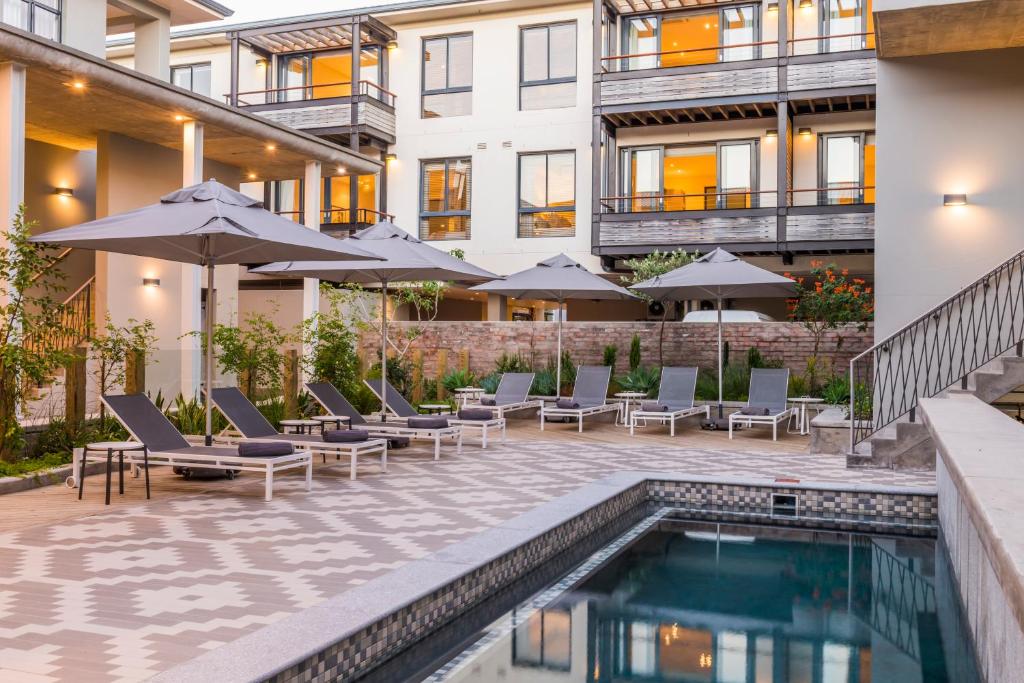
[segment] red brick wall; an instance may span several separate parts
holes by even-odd
[[[438,351],[446,351],[448,369],[458,366],[460,353],[468,352],[469,366],[475,373],[485,374],[494,370],[495,362],[503,352],[522,354],[531,359],[536,367],[556,355],[557,325],[550,322],[474,322],[393,323],[390,328],[396,332],[414,326],[424,331],[412,344],[408,357],[416,350],[422,352],[425,378],[437,377]],[[563,326],[563,348],[569,351],[576,363],[596,364],[601,362],[604,346],[614,344],[618,346],[617,373],[627,366],[630,343],[634,332],[641,337],[642,365],[658,365],[658,322],[565,322]],[[788,322],[767,323],[731,323],[724,326],[723,340],[729,343],[730,355],[734,362],[744,362],[748,348],[756,346],[765,358],[780,359],[795,372],[804,373],[814,340],[801,324]],[[666,365],[694,365],[711,368],[715,366],[717,333],[715,324],[669,322],[664,327],[664,361]],[[825,333],[820,354],[834,365],[835,371],[845,371],[851,357],[872,346],[873,332],[870,325],[863,333],[853,326]],[[379,333],[365,332],[360,340],[364,358],[376,360],[379,356]]]

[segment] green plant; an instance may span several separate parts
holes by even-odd
[[[458,368],[449,371],[441,378],[440,383],[450,393],[455,391],[455,389],[474,386],[477,380],[474,374],[470,370]]]
[[[823,386],[821,390],[821,396],[827,404],[834,405],[848,405],[850,400],[850,384],[848,375],[836,375],[829,379]]]
[[[629,367],[631,371],[636,369],[640,366],[641,360],[641,340],[639,334],[634,334],[631,340],[629,355]]]
[[[479,379],[478,382],[479,387],[483,389],[484,393],[492,395],[496,393],[501,377],[500,373],[494,372]]]
[[[205,433],[205,405],[197,396],[187,397],[179,393],[175,398],[172,404],[163,412],[171,422],[182,434],[195,435]],[[228,427],[228,422],[219,411],[214,409],[212,419],[212,430],[215,435]]]
[[[603,350],[602,365],[608,366],[612,368],[611,373],[613,376],[615,373],[615,367],[617,359],[618,349],[617,345],[606,345]]]
[[[693,262],[700,255],[696,251],[691,254],[682,249],[669,252],[661,252],[657,250],[641,258],[628,259],[624,261],[625,267],[632,271],[629,275],[622,278],[623,282],[631,286],[669,272]],[[672,307],[666,304],[660,321],[658,346],[659,352],[659,364],[664,365],[663,349],[665,324]],[[653,298],[641,291],[633,290],[639,297],[649,303],[653,302]],[[631,370],[636,368],[631,365]]]
[[[257,401],[261,389],[273,394],[280,390],[284,359],[283,347],[294,339],[293,335],[287,332],[266,315],[258,313],[251,313],[245,317],[244,326],[231,326],[218,323],[213,330],[213,342],[216,349],[216,359],[222,372],[236,374],[242,391],[250,401]],[[200,336],[205,350],[206,335],[200,332],[192,332]]]
[[[722,397],[724,401],[746,401],[748,397],[750,374],[750,368],[744,365],[733,364],[723,367],[722,380]],[[699,400],[718,401],[718,383],[716,371],[709,369],[704,369],[699,373],[695,391],[695,398]]]
[[[107,394],[116,386],[125,382],[128,358],[133,357],[144,363],[150,357],[157,340],[153,333],[154,325],[150,320],[140,322],[130,318],[127,325],[119,327],[113,324],[108,313],[105,319],[103,334],[94,334],[89,341],[96,361],[96,368],[94,375],[101,395]],[[106,423],[106,406],[100,403],[100,424]]]
[[[416,313],[417,321],[431,320],[435,319],[439,309],[439,304],[452,283],[437,281],[424,281],[409,283],[396,283],[392,291],[395,299],[399,304],[407,304]],[[459,260],[465,260],[465,252],[460,249],[453,249],[448,253]]]
[[[424,379],[423,400],[425,402],[434,402],[438,400],[438,379]]]
[[[577,371],[577,367],[568,350],[563,350],[561,358],[561,380],[563,389],[568,394],[575,383]]]
[[[326,308],[303,321],[301,334],[303,345],[310,350],[302,358],[304,369],[315,381],[332,383],[344,395],[350,395],[360,382],[360,362],[356,352],[357,334],[350,326],[343,310],[343,300],[334,288],[322,287],[322,291],[330,303]]]
[[[807,396],[808,394],[808,387],[805,377],[797,374],[791,373],[789,379],[789,383],[788,396],[794,397]]]
[[[269,399],[259,402],[257,406],[261,414],[273,425],[275,429],[280,430],[280,423],[286,416],[285,404],[282,397],[274,397]]]
[[[530,390],[530,394],[542,396],[554,396],[556,393],[556,385],[557,381],[553,363],[548,367],[537,370],[535,374],[535,378]]]
[[[623,391],[634,392],[644,392],[649,398],[656,390],[660,381],[661,369],[658,367],[641,367],[630,370],[626,375],[620,377],[616,380]]]
[[[404,358],[389,357],[387,368],[387,381],[401,394],[407,398],[409,398],[411,387],[412,371],[410,363]],[[380,379],[381,375],[381,368],[379,360],[370,369],[367,375],[367,379]]]
[[[370,414],[380,410],[380,401],[366,385],[360,382],[352,392],[346,396],[355,409],[361,414]]]
[[[69,425],[63,417],[52,416],[46,427],[37,436],[30,452],[26,454],[29,459],[46,459],[52,456],[66,457],[68,462],[74,448],[83,446],[88,443],[103,441],[119,441],[128,439],[128,433],[117,423],[112,421],[104,423],[97,421],[92,421]]]
[[[36,223],[25,219],[25,205],[20,205],[9,228],[3,231],[0,243],[5,244],[5,252],[0,261],[0,460],[10,460],[24,448],[24,435],[18,419],[19,412],[25,409],[34,389],[33,385],[41,384],[73,357],[67,343],[78,331],[71,327],[66,307],[53,298],[63,287],[64,274],[55,266],[61,257],[53,250],[29,241]]]
[[[761,354],[760,350],[755,347],[750,347],[747,352],[747,368],[780,368],[784,367],[784,362],[780,359],[766,358]]]
[[[503,352],[496,362],[496,371],[501,374],[506,373],[519,373],[531,371],[531,365],[527,357],[519,353],[511,354]]]

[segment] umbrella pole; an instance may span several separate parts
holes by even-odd
[[[207,291],[205,324],[206,330],[206,344],[205,353],[206,357],[205,378],[205,445],[212,446],[212,385],[213,343],[214,299],[214,266],[212,262],[207,262]]]
[[[382,282],[381,319],[381,379],[382,421],[386,422],[387,414],[387,369],[386,365],[387,349],[387,281]]]
[[[560,398],[561,378],[562,339],[563,300],[558,300],[557,347],[556,370],[556,400]]]
[[[723,416],[723,360],[722,349],[723,345],[722,310],[722,299],[720,295],[716,300],[717,306],[717,326],[718,348],[718,360],[717,364],[718,374],[718,418],[722,420]]]

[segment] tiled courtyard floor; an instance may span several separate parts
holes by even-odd
[[[347,463],[316,465],[313,493],[304,493],[299,476],[280,478],[272,503],[262,501],[262,480],[249,476],[233,481],[185,482],[162,469],[154,474],[153,501],[142,500],[142,480],[128,480],[126,495],[104,508],[102,477],[89,478],[81,503],[72,489],[53,487],[0,497],[0,681],[138,681],[152,675],[523,512],[587,482],[624,469],[723,475],[787,476],[807,480],[932,486],[934,474],[846,470],[842,458],[806,454],[807,438],[788,435],[775,444],[761,433],[743,435],[730,442],[724,434],[685,429],[673,440],[660,429],[631,440],[625,428],[590,424],[581,438],[571,426],[554,425],[542,434],[533,422],[513,422],[508,443],[482,450],[471,440],[460,457],[449,447],[436,463],[425,445],[392,452],[386,476],[367,462],[357,482],[349,482]]]

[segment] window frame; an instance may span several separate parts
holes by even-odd
[[[425,98],[429,96],[469,92],[473,91],[472,77],[473,73],[475,49],[474,33],[470,31],[450,33],[421,37],[420,63],[420,118],[452,118],[450,117],[426,117],[424,106]],[[471,83],[467,86],[450,86],[450,39],[461,37],[470,37],[470,65]],[[426,86],[426,45],[428,41],[445,40],[446,60],[448,66],[446,70],[446,88],[428,90]]]
[[[831,0],[817,0],[818,26],[820,43],[818,47],[819,54],[829,54],[872,49],[868,47],[868,35],[859,36],[860,48],[831,50],[833,40],[843,40],[842,38],[834,39],[831,35]],[[870,0],[856,0],[860,6],[860,33],[867,33],[869,9],[868,5]]]
[[[38,0],[18,0],[22,5],[27,6],[28,12],[28,26],[23,30],[45,39],[50,39],[36,32],[35,28],[36,8],[52,15],[56,18],[57,31],[56,42],[62,42],[63,38],[63,0],[57,0],[56,4],[56,8],[50,6]]]
[[[753,56],[748,59],[724,60],[725,50],[737,48],[724,44],[724,14],[727,10],[747,8],[752,8],[754,43],[761,42],[763,37],[763,20],[758,2],[744,2],[719,6],[713,5],[696,6],[682,11],[661,12],[646,14],[633,14],[623,17],[618,37],[620,47],[628,44],[629,21],[646,19],[654,24],[654,38],[658,48],[655,67],[630,68],[631,59],[622,59],[616,60],[620,66],[625,63],[626,69],[619,67],[616,70],[637,71],[648,69],[700,67],[716,64],[757,60],[763,58],[763,45],[756,45],[752,47]],[[711,12],[717,12],[719,19],[717,56],[716,60],[677,67],[662,67],[661,42],[663,20],[676,17]]]
[[[518,46],[519,60],[518,110],[522,111],[523,89],[540,86],[574,83],[578,81],[578,57],[579,37],[578,22],[574,19],[519,26]],[[574,72],[571,77],[551,77],[551,28],[558,26],[569,26],[573,27],[575,34],[575,41],[576,49],[573,53],[573,62]],[[525,32],[545,28],[547,40],[546,79],[529,81],[525,80]],[[555,108],[570,108],[568,107],[546,107],[538,109]]]
[[[418,205],[418,221],[417,233],[420,240],[427,241],[447,241],[443,239],[435,239],[423,234],[422,223],[423,218],[464,216],[468,218],[465,237],[454,238],[450,241],[463,240],[470,240],[472,236],[472,179],[473,159],[471,155],[464,156],[425,158],[419,160]],[[448,205],[449,169],[452,163],[465,160],[469,165],[469,178],[470,182],[467,200],[469,209],[449,210]],[[445,209],[439,212],[435,211],[427,211],[425,205],[425,189],[424,184],[426,177],[424,170],[426,164],[444,162],[444,201]]]
[[[817,200],[817,206],[835,206],[843,204],[829,201],[828,176],[828,165],[827,140],[834,138],[859,138],[859,160],[858,185],[861,189],[857,191],[856,205],[866,204],[867,195],[865,173],[865,154],[868,136],[875,135],[876,131],[863,130],[835,131],[818,133],[818,147],[817,151],[818,171],[817,177],[819,190]],[[837,187],[835,191],[843,190]]]
[[[201,61],[199,62],[193,62],[178,64],[174,64],[170,65],[170,82],[174,85],[174,76],[176,70],[188,69],[190,73],[190,86],[188,90],[193,93],[208,97],[212,97],[212,77],[213,73],[212,66],[212,62],[208,61]],[[195,80],[194,75],[195,67],[208,66],[211,78],[211,91],[209,94],[196,92],[193,88]]]
[[[557,238],[576,237],[576,229],[575,224],[571,235],[522,235],[520,219],[524,214],[549,213],[577,213],[577,157],[576,150],[571,148],[552,150],[542,150],[517,153],[516,194],[516,239]],[[573,160],[573,177],[572,181],[573,203],[570,207],[553,207],[549,204],[550,187],[549,178],[550,156],[554,154],[572,154]],[[522,158],[528,156],[540,156],[545,155],[545,207],[526,208],[521,205],[522,179]]]

